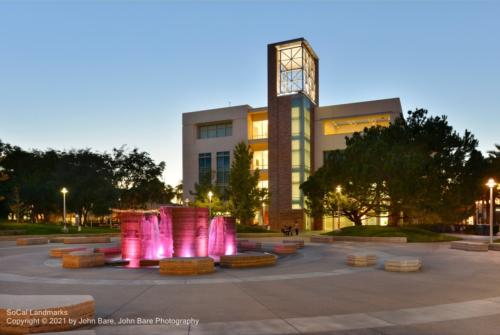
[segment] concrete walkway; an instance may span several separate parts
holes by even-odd
[[[96,299],[96,318],[115,321],[113,326],[93,325],[87,327],[100,334],[390,334],[499,334],[500,323],[500,252],[473,253],[449,249],[449,243],[425,244],[342,243],[326,244],[309,244],[297,254],[281,258],[275,267],[255,269],[217,269],[216,274],[197,277],[168,277],[159,275],[157,268],[130,269],[114,267],[72,270],[59,268],[59,260],[49,259],[48,250],[58,245],[17,247],[13,242],[0,242],[0,294],[88,294]],[[383,259],[395,256],[411,256],[421,258],[424,264],[422,272],[407,274],[385,272],[382,268]],[[379,258],[378,266],[369,268],[352,268],[345,264],[347,254],[354,252],[375,253]],[[200,324],[171,326],[165,320],[198,320]],[[263,239],[264,245],[269,244],[271,240]],[[128,324],[117,325],[121,321]]]

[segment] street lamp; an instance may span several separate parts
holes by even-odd
[[[490,213],[489,217],[490,233],[490,243],[493,243],[493,214],[494,214],[493,210],[494,206],[493,191],[494,188],[497,184],[493,178],[490,178],[486,184],[486,186],[488,186],[490,190]]]
[[[211,191],[208,192],[209,206],[209,217],[211,218],[212,215],[211,210],[211,203],[213,195],[213,192]]]
[[[339,184],[336,188],[336,193],[338,194],[338,198],[337,203],[338,203],[337,212],[338,216],[337,225],[338,225],[337,230],[340,230],[340,197],[342,189],[340,185]]]
[[[66,233],[68,232],[68,229],[66,225],[66,195],[68,192],[68,191],[64,186],[61,190],[61,192],[63,195],[63,224],[64,222],[63,232]]]

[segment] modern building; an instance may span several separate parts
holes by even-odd
[[[274,229],[297,223],[304,229],[327,229],[328,221],[312,222],[304,212],[305,201],[299,185],[314,171],[323,165],[324,157],[332,150],[345,148],[345,138],[368,127],[378,125],[387,126],[402,114],[399,98],[385,99],[319,107],[319,59],[304,37],[267,45],[268,67],[268,106],[255,108],[245,105],[183,113],[183,176],[184,194],[190,197],[196,183],[211,182],[221,188],[227,187],[233,147],[240,141],[246,141],[254,152],[253,167],[260,170],[260,187],[268,188],[270,195],[269,208],[264,207],[257,215],[261,224],[268,224]]]

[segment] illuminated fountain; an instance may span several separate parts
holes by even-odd
[[[236,238],[235,219],[229,217],[217,216],[212,219],[209,229],[208,248],[208,255],[216,260],[219,260],[220,256],[227,255],[232,255],[236,254],[237,249],[236,244]]]
[[[121,234],[122,242],[121,247],[122,259],[128,261],[128,267],[139,268],[142,260],[156,260],[173,257],[206,257],[210,255],[217,261],[221,255],[229,255],[236,254],[236,235],[234,219],[225,217],[215,217],[210,226],[210,234],[208,225],[209,219],[209,214],[206,208],[163,206],[156,210],[143,211],[129,210],[115,210],[121,221]]]

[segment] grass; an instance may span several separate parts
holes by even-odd
[[[41,235],[62,234],[62,224],[44,223],[22,223],[18,224],[16,223],[0,222],[0,235]],[[105,227],[83,227],[79,233],[76,227],[68,225],[69,234],[88,234],[111,233],[117,233],[121,231],[115,228]]]
[[[443,242],[460,240],[460,238],[450,236],[434,232],[413,226],[392,227],[392,226],[353,226],[344,228],[339,231],[334,231],[326,233],[322,235],[337,236],[353,236],[376,237],[407,237],[407,242]]]

